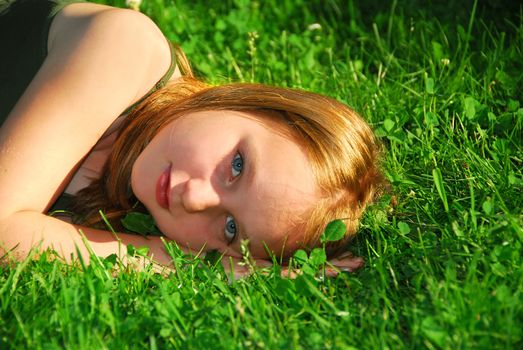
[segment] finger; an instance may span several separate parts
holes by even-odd
[[[282,276],[280,277],[294,279],[298,276],[301,275],[301,271],[299,269],[293,268],[292,269],[287,266],[282,266],[280,274]]]
[[[232,279],[237,280],[245,277],[249,275],[257,268],[264,268],[271,267],[272,263],[269,261],[261,259],[255,259],[250,263],[246,263],[243,259],[229,256],[224,256],[221,261],[224,268],[226,272],[230,282],[232,282],[231,278]]]
[[[355,257],[351,258],[346,258],[341,260],[337,259],[333,259],[328,262],[334,266],[332,267],[334,267],[342,271],[345,271],[352,272],[364,266],[364,259],[360,257]]]
[[[340,259],[341,260],[346,258],[350,258],[354,257],[353,253],[350,251],[346,251],[336,257],[336,259]]]

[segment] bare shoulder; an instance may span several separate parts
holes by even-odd
[[[111,125],[126,108],[144,95],[166,72],[170,63],[170,52],[168,43],[154,23],[140,13],[86,3],[69,5],[58,14],[51,25],[47,56],[39,70],[11,112],[0,131],[0,220],[20,211],[46,212],[49,206],[65,188],[84,158]]]
[[[106,79],[117,78],[122,78],[122,89],[136,89],[136,99],[138,99],[150,89],[165,73],[169,67],[171,60],[171,54],[167,40],[153,21],[140,12],[90,3],[77,3],[66,6],[56,17],[52,24],[49,35],[48,46],[50,56],[67,57],[82,49],[87,49],[96,54],[100,61],[96,62],[106,68]],[[89,62],[85,62],[85,67],[90,67]],[[136,101],[129,101],[130,105]]]

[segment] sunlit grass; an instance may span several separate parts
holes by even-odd
[[[166,276],[152,270],[113,272],[116,261],[109,258],[87,267],[66,265],[43,254],[38,260],[0,267],[0,348],[163,348],[168,347],[191,348],[454,348],[520,348],[523,344],[523,274],[522,270],[523,216],[523,103],[523,10],[509,1],[472,3],[452,0],[440,5],[411,1],[376,2],[271,0],[261,1],[188,2],[143,0],[142,10],[156,21],[169,39],[180,43],[198,72],[212,82],[251,81],[302,88],[334,96],[354,107],[370,121],[386,147],[384,166],[392,190],[368,211],[351,250],[366,259],[366,266],[356,273],[322,281],[306,275],[294,280],[280,278],[276,269],[229,284],[223,271],[185,259],[174,251],[178,273]],[[125,0],[110,2],[122,6]]]

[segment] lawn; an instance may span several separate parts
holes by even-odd
[[[117,349],[130,348],[367,349],[497,349],[523,349],[523,7],[514,1],[345,1],[337,0],[195,1],[144,0],[141,9],[160,26],[168,38],[181,44],[199,75],[211,82],[252,81],[306,89],[332,96],[354,107],[372,124],[385,146],[383,167],[391,189],[367,212],[350,250],[367,261],[363,269],[323,280],[311,271],[293,280],[280,277],[277,268],[229,283],[222,270],[188,259],[172,249],[178,271],[167,276],[150,270],[115,272],[113,258],[99,259],[89,266],[71,266],[49,258],[52,252],[15,264],[0,264],[0,349],[25,348]],[[125,7],[125,0],[105,2]]]

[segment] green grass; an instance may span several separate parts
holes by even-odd
[[[176,254],[178,271],[167,278],[151,271],[114,273],[110,258],[87,267],[69,265],[43,258],[0,267],[0,348],[227,348],[322,348],[498,349],[523,348],[523,150],[523,9],[510,1],[448,2],[420,1],[306,1],[292,0],[192,2],[145,0],[141,9],[157,22],[169,39],[180,42],[198,72],[212,82],[253,81],[308,89],[341,99],[362,113],[373,125],[386,146],[384,167],[392,188],[368,213],[350,250],[366,259],[366,266],[355,273],[321,281],[305,275],[293,280],[279,278],[277,269],[229,284],[221,270],[188,261]]]

